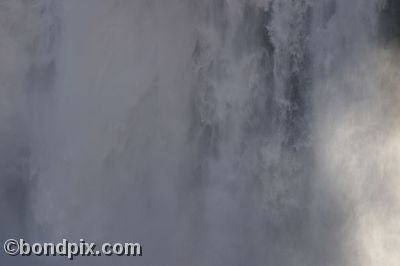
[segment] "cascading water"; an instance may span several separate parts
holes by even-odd
[[[0,4],[0,239],[20,237],[36,242],[56,242],[63,238],[101,242],[141,242],[144,252],[143,257],[77,257],[72,262],[62,257],[11,257],[0,254],[1,265],[191,265],[227,265],[338,266],[348,265],[395,266],[400,263],[400,110],[397,103],[400,99],[398,49],[400,5],[389,0],[79,0],[3,0]]]

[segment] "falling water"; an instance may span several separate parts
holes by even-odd
[[[0,238],[21,237],[34,242],[84,239],[95,242],[141,242],[144,253],[143,257],[77,258],[71,262],[64,258],[24,258],[0,256],[0,265],[79,265],[174,265],[369,266],[397,266],[400,262],[400,115],[399,15],[400,5],[394,0],[178,0],[2,0],[0,4]]]

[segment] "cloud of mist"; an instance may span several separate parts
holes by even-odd
[[[38,258],[37,265],[108,265],[112,262],[117,265],[261,265],[391,265],[399,262],[400,229],[399,166],[400,155],[399,110],[398,50],[396,46],[384,47],[378,42],[379,11],[384,1],[374,0],[333,0],[315,1],[269,0],[197,1],[175,0],[125,0],[15,1],[8,0],[0,3],[0,187],[1,237],[19,233],[35,241],[58,241],[63,238],[113,242],[135,241],[143,244],[144,256],[140,258],[77,258],[72,262],[59,258]],[[0,261],[13,262],[8,258],[0,257]]]

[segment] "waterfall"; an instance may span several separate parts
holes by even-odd
[[[81,238],[95,242],[141,242],[144,252],[143,257],[77,257],[72,262],[62,257],[11,257],[1,254],[0,261],[8,265],[95,265],[188,265],[354,266],[397,266],[400,262],[400,132],[399,115],[400,85],[398,3],[389,0],[70,0],[3,0],[0,4],[0,239],[21,237],[33,242],[57,242],[64,238],[79,242]]]

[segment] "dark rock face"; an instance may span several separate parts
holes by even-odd
[[[382,39],[384,43],[388,44],[388,43],[392,44],[393,43],[400,44],[400,1],[396,0],[387,0],[387,1],[383,8],[381,12],[379,34]]]

